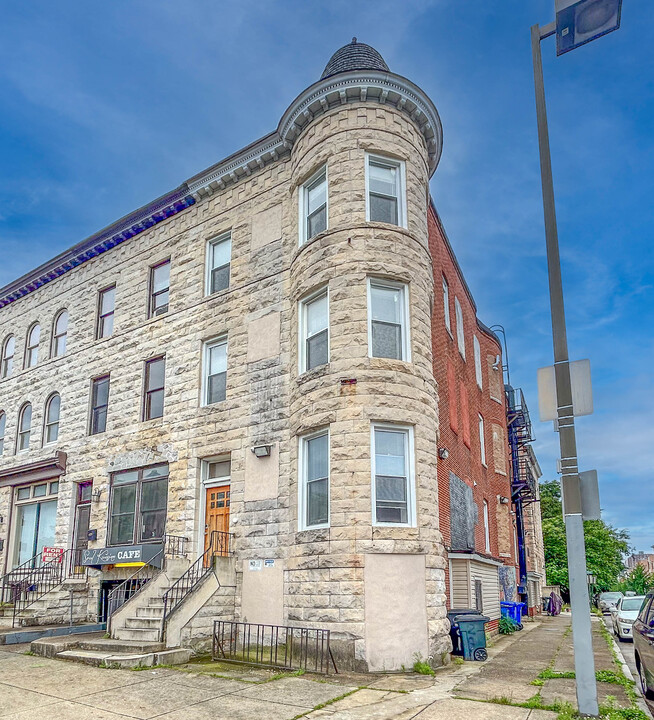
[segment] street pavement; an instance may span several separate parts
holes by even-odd
[[[556,720],[557,712],[518,706],[522,703],[546,705],[574,700],[574,680],[556,677],[533,683],[545,668],[564,673],[573,669],[569,615],[526,623],[523,631],[512,636],[496,638],[489,649],[489,661],[456,663],[437,671],[435,677],[412,674],[356,674],[285,676],[275,675],[273,671],[216,663],[193,663],[177,668],[150,668],[140,671],[104,669],[25,654],[30,646],[0,646],[0,719],[5,720],[30,720],[41,715],[51,720],[210,720],[291,720],[301,717],[318,720],[494,720]],[[599,620],[593,621],[597,669],[613,668],[610,651],[599,631]],[[620,706],[629,704],[620,685],[600,683],[600,700],[612,695]]]

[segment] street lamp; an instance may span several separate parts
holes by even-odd
[[[578,467],[572,395],[555,206],[540,43],[546,37],[557,34],[557,54],[564,53],[618,28],[620,20],[621,0],[555,0],[556,20],[542,28],[537,24],[531,27],[531,36],[546,241],[556,388],[557,418],[561,456],[561,485],[565,520],[573,636],[577,701],[580,715],[598,716],[598,707],[587,580],[582,509],[581,486]]]

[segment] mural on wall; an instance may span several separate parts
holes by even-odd
[[[503,597],[501,599],[508,602],[512,602],[517,595],[516,578],[515,568],[511,566],[501,566],[499,569],[499,577],[501,592]]]

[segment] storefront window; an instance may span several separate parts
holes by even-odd
[[[168,480],[168,465],[161,465],[142,469],[117,473],[112,476],[109,527],[109,545],[125,545],[160,540],[164,537],[167,502]]]
[[[45,547],[55,546],[55,529],[57,505],[58,481],[50,483],[41,483],[17,488],[15,497],[16,503],[16,537],[14,543],[14,567],[20,565],[34,558],[34,563],[39,563],[37,558]]]

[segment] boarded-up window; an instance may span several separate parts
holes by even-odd
[[[506,446],[504,430],[500,425],[494,424],[493,423],[492,428],[493,455],[495,471],[506,476],[507,471],[506,462],[507,446]]]
[[[447,378],[448,386],[449,408],[449,413],[450,427],[454,432],[458,433],[457,395],[456,390],[455,371],[454,366],[451,361],[448,360],[447,365]]]
[[[461,415],[463,441],[470,449],[471,441],[468,395],[467,389],[461,380],[459,385],[460,389]]]
[[[499,356],[487,355],[487,359],[489,386],[489,392],[491,399],[501,403],[503,402],[503,381],[501,363]]]
[[[449,476],[451,547],[452,551],[469,551],[475,549],[475,537],[474,528],[478,518],[478,509],[473,500],[472,488],[455,474],[450,471]]]

